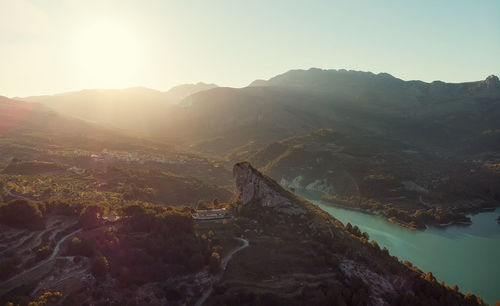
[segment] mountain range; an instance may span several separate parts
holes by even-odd
[[[246,159],[252,161],[266,173],[289,187],[306,188],[324,193],[332,202],[371,209],[386,205],[409,214],[429,208],[457,208],[432,222],[446,221],[457,213],[456,221],[464,222],[463,213],[495,205],[500,198],[497,166],[500,162],[500,80],[492,75],[481,81],[458,83],[404,81],[385,73],[375,74],[368,72],[311,68],[307,70],[293,70],[266,80],[258,80],[241,89],[220,87],[210,84],[181,85],[165,93],[143,88],[120,90],[89,90],[51,96],[24,98],[28,101],[37,101],[63,114],[72,114],[86,120],[139,134],[147,135],[152,140],[219,160],[229,168],[235,162]],[[168,102],[167,96],[183,97],[182,101]],[[429,223],[421,220],[417,224]]]

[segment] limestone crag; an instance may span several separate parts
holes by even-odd
[[[235,193],[235,198],[244,205],[252,205],[259,204],[264,207],[272,208],[278,212],[290,215],[301,215],[306,213],[305,209],[299,206],[288,198],[288,191],[284,190],[281,186],[255,169],[247,162],[241,162],[234,165],[233,170],[233,178],[236,184]]]

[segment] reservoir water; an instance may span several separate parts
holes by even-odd
[[[473,224],[468,226],[450,226],[443,228],[430,227],[424,231],[412,230],[388,222],[384,217],[336,207],[324,202],[311,200],[312,195],[302,193],[301,195],[309,199],[345,224],[349,221],[353,226],[357,225],[361,230],[369,233],[371,239],[376,240],[381,248],[385,246],[391,254],[396,256],[401,260],[408,260],[425,272],[431,271],[438,281],[444,280],[449,285],[457,284],[462,293],[471,292],[482,297],[485,302],[494,305],[495,301],[500,301],[500,224],[496,220],[500,213],[500,208],[494,211],[470,215]]]

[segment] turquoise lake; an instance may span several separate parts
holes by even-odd
[[[443,228],[430,227],[424,231],[412,230],[390,223],[383,217],[345,209],[333,206],[325,202],[312,200],[305,194],[301,194],[345,224],[349,221],[353,226],[357,225],[361,230],[369,233],[371,239],[376,240],[381,247],[386,247],[391,255],[395,255],[401,260],[408,260],[425,272],[431,271],[438,281],[444,280],[447,285],[457,284],[462,293],[471,292],[482,297],[484,301],[493,306],[495,301],[500,301],[500,224],[496,220],[500,212],[500,208],[494,211],[470,215],[473,224],[468,226],[450,226]]]

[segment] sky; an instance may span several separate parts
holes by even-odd
[[[164,90],[179,84],[200,82],[215,83],[221,86],[244,87],[256,79],[266,79],[293,69],[307,69],[311,67],[370,71],[375,73],[386,72],[405,80],[459,82],[481,80],[492,74],[500,75],[500,1],[493,0],[463,1],[458,0],[426,1],[305,1],[255,0],[251,1],[157,0],[132,1],[128,0],[0,0],[0,94],[8,97],[47,94],[92,88],[123,88],[141,86]]]

